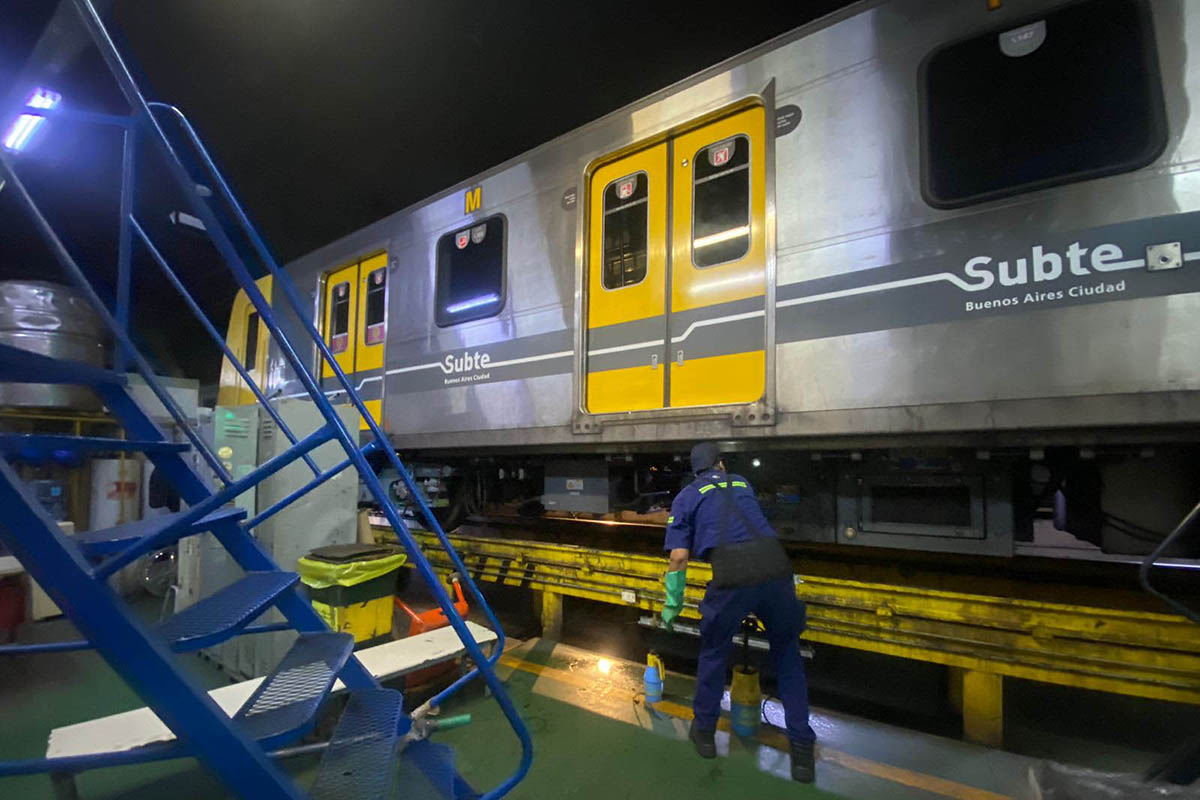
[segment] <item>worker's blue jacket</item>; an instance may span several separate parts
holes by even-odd
[[[776,536],[762,512],[753,489],[744,477],[710,468],[702,472],[675,497],[668,520],[664,549],[668,551],[678,548],[687,548],[692,558],[707,560],[710,551],[720,543],[730,544],[758,537]],[[729,499],[737,503],[741,513],[717,496],[718,491],[726,491]],[[747,522],[754,529],[748,531]]]

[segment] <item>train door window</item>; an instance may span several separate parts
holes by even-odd
[[[381,267],[370,272],[366,279],[366,298],[364,344],[369,346],[380,344],[384,341],[386,334],[386,323],[385,319],[386,305],[386,268]]]
[[[1152,162],[1164,149],[1168,136],[1152,19],[1146,0],[1083,0],[1051,11],[1015,27],[1007,26],[938,48],[924,60],[920,77],[923,157],[922,188],[928,203],[937,207],[956,207],[1049,186],[1137,169]]]
[[[694,154],[693,163],[692,260],[697,267],[707,267],[736,260],[745,255],[750,248],[750,142],[746,136],[736,136],[702,148]]]
[[[248,372],[253,372],[257,365],[258,342],[260,317],[258,311],[252,311],[248,316],[246,326],[244,351],[245,355],[243,365]]]
[[[356,356],[357,352],[355,332],[360,324],[361,312],[359,308],[359,263],[355,262],[326,273],[323,280],[324,325],[323,330],[326,342],[340,369],[348,374],[356,371]],[[323,378],[332,378],[335,372],[328,363],[323,363],[321,373]]]
[[[475,224],[446,234],[439,239],[436,250],[437,272],[435,307],[435,319],[438,326],[443,327],[496,315],[504,306],[505,244],[505,221],[503,215],[497,215]]]
[[[608,291],[639,283],[646,278],[648,249],[648,176],[644,171],[616,179],[606,187],[603,196],[603,287]]]
[[[329,336],[328,342],[333,353],[338,354],[345,352],[349,345],[349,319],[350,313],[349,282],[343,282],[333,286]]]

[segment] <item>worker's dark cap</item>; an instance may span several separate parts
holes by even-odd
[[[698,473],[711,467],[719,460],[720,456],[719,448],[715,442],[703,442],[697,444],[692,448],[690,456],[691,467],[694,473]]]

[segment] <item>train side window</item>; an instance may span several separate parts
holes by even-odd
[[[646,278],[648,253],[648,208],[649,180],[644,170],[618,179],[606,186],[603,197],[603,227],[602,282],[605,289],[610,290],[638,284]]]
[[[244,350],[244,366],[247,371],[252,371],[256,368],[258,344],[258,339],[260,316],[257,311],[253,311],[247,316],[245,345]]]
[[[333,290],[333,304],[331,318],[331,323],[328,342],[331,350],[335,355],[347,350],[349,343],[349,321],[350,309],[349,282],[343,282],[336,285]]]
[[[750,250],[750,144],[747,136],[736,136],[700,149],[693,157],[693,222],[692,243],[693,263],[698,267],[707,267],[740,259]]]
[[[441,327],[497,315],[504,306],[505,242],[505,221],[503,215],[496,215],[474,225],[443,235],[437,243],[437,275],[435,313],[436,324]]]
[[[383,342],[386,334],[386,268],[378,268],[367,275],[367,288],[364,341],[366,345],[375,345]]]
[[[1008,26],[943,46],[927,56],[921,68],[922,189],[927,201],[935,207],[954,208],[1045,187],[1138,169],[1154,161],[1164,149],[1168,135],[1152,19],[1146,0],[1086,0],[1066,5],[1016,27]]]

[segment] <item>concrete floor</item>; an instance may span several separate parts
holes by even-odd
[[[817,786],[811,787],[790,782],[784,736],[766,725],[755,741],[742,741],[722,731],[717,735],[721,757],[711,762],[700,759],[686,740],[692,682],[688,677],[669,673],[664,702],[648,710],[640,697],[642,665],[535,638],[510,648],[502,660],[502,675],[535,740],[534,769],[511,797],[538,798],[786,797],[1004,800],[1021,796],[1030,759],[842,714],[817,710],[812,721],[820,739]],[[77,653],[7,658],[0,662],[0,758],[43,756],[47,733],[55,726],[138,707],[139,701],[97,655]],[[478,788],[490,787],[513,770],[520,750],[496,704],[476,689],[444,712],[470,712],[475,716],[471,726],[438,734],[437,741],[454,746],[461,771]],[[219,786],[192,760],[92,771],[77,778],[81,798],[211,798],[224,796]],[[33,800],[52,796],[47,776],[0,779],[0,796]],[[69,623],[59,620],[23,627],[21,640],[50,641],[74,637]],[[212,689],[228,678],[197,656],[184,659],[200,683]],[[316,757],[293,760],[286,766],[304,786],[315,776]],[[143,613],[153,615],[155,606],[142,602]],[[768,704],[769,718],[779,711]]]

